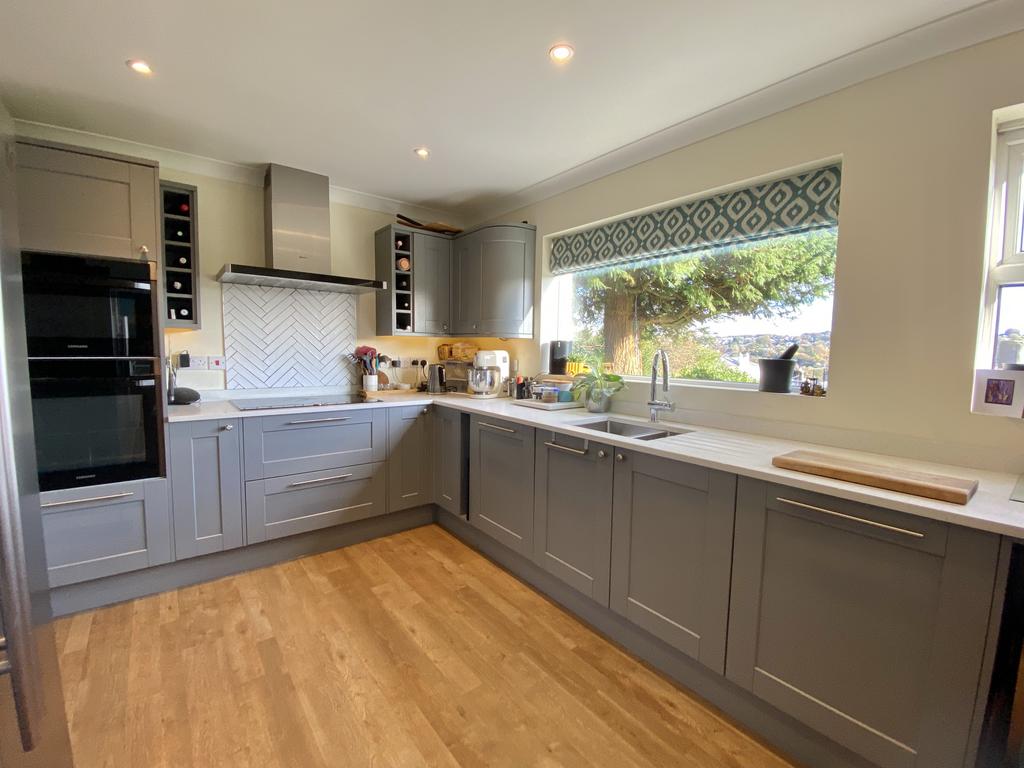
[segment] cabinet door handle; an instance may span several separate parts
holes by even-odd
[[[139,247],[139,252],[142,257],[147,256],[149,253],[149,249],[147,246],[143,245]]]
[[[222,427],[223,430],[230,431],[234,429],[234,425],[228,424]]]
[[[301,420],[295,420],[287,422],[288,425],[295,425],[308,424],[323,423],[336,422],[350,420],[351,417],[330,417],[326,418]]]
[[[620,463],[625,461],[625,455],[621,453],[617,453],[615,456],[615,460]]]
[[[926,535],[920,532],[886,524],[868,519],[839,512],[797,501],[782,497],[776,497],[777,501],[794,506],[873,527],[916,538],[923,539]]]
[[[134,496],[136,492],[121,492],[119,493],[69,500],[48,502],[40,504],[40,508],[49,508],[76,504],[80,504],[92,502],[109,500],[127,497]]]
[[[602,459],[606,458],[607,454],[605,450],[599,450],[597,453],[598,459]]]
[[[588,454],[588,448],[578,449],[562,445],[552,441],[544,441],[546,446],[565,452],[577,455],[583,456]]]
[[[429,408],[428,407],[424,407],[421,412],[422,414],[426,414],[429,412]]]
[[[517,431],[514,429],[505,427],[482,421],[478,422],[480,427],[485,427],[507,433],[514,433]]]
[[[304,486],[312,484],[344,479],[352,477],[354,473],[345,474],[321,478],[304,481],[300,481],[289,483],[287,487],[293,487]]]

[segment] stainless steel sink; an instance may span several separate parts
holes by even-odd
[[[615,435],[648,441],[665,438],[674,435],[690,433],[694,430],[682,428],[670,428],[660,424],[640,424],[608,418],[597,421],[575,424],[574,426]]]

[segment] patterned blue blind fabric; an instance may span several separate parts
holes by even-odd
[[[718,249],[736,244],[837,226],[842,165],[836,164],[792,176],[687,202],[666,209],[645,213],[553,239],[550,261],[551,272],[555,274],[579,271],[628,262]]]

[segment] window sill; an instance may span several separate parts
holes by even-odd
[[[697,380],[672,378],[669,383],[671,390],[699,389],[704,390],[719,390],[754,393],[764,395],[773,395],[799,397],[811,400],[823,400],[825,397],[811,397],[797,392],[781,393],[759,392],[757,383],[723,382],[707,380]],[[623,380],[631,385],[650,385],[650,377],[630,376],[624,376]],[[659,375],[657,387],[661,389],[661,380]]]

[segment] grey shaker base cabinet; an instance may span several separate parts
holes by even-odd
[[[986,637],[999,543],[998,536],[759,481],[739,480],[727,677],[762,699],[883,768],[915,768],[964,765]]]
[[[247,543],[251,544],[321,529],[386,514],[386,465],[382,462],[349,467],[341,470],[334,469],[246,482],[246,500]]]
[[[608,607],[612,530],[612,497],[613,471],[612,450],[606,446],[538,429],[536,436],[536,458],[533,562],[565,583],[604,606]]]
[[[721,674],[725,673],[726,639],[732,554],[736,476],[685,463],[619,449],[615,455],[613,530],[611,560],[611,609],[663,641]]]
[[[431,455],[432,443],[430,407],[417,405],[387,408],[388,440],[387,472],[388,482],[388,512],[395,512],[433,502],[433,487],[434,475]]]
[[[41,493],[41,510],[50,586],[57,587],[155,566],[171,561],[171,537],[167,482],[163,477],[134,481]]]
[[[433,440],[434,494],[435,502],[439,508],[449,513],[462,517],[467,516],[468,502],[468,475],[469,415],[446,407],[435,406],[433,413]]]
[[[387,454],[387,409],[342,410],[305,414],[273,415],[243,419],[244,451],[244,474],[247,481],[385,461]]]
[[[534,429],[523,425],[473,414],[470,424],[470,523],[519,554],[529,557],[533,554],[534,502]]]
[[[242,546],[245,542],[243,513],[241,451],[241,422],[235,419],[173,423],[169,425],[170,445],[170,472],[176,560],[198,556]]]

